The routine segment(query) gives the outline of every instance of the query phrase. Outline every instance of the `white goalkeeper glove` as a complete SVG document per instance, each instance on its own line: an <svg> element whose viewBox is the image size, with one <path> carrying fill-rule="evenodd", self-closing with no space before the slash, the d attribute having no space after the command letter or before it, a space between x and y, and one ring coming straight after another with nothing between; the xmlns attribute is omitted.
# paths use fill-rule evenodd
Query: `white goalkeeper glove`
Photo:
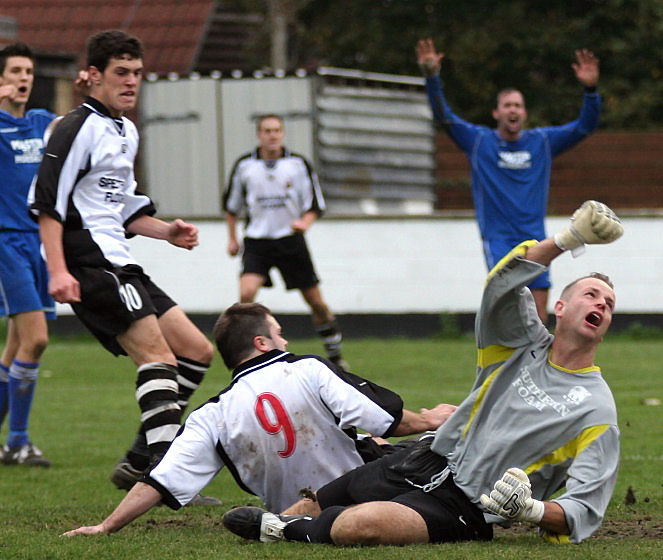
<svg viewBox="0 0 663 560"><path fill-rule="evenodd" d="M573 256L575 257L584 252L584 244L606 244L618 239L623 233L623 227L619 219L609 207L600 202L590 200L584 202L574 213L571 218L571 223L569 227L561 231L554 236L555 244L562 250L571 250Z"/></svg>
<svg viewBox="0 0 663 560"><path fill-rule="evenodd" d="M512 467L505 472L501 479L496 482L489 496L482 494L480 500L483 507L490 512L508 520L519 521L525 521L537 524L541 521L545 509L544 502L531 498L531 488L527 474L519 468Z"/></svg>

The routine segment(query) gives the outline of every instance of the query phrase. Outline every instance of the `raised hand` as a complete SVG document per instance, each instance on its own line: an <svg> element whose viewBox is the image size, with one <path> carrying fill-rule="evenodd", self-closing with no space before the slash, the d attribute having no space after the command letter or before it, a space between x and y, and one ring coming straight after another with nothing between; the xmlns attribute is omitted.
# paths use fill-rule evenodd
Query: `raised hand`
<svg viewBox="0 0 663 560"><path fill-rule="evenodd" d="M416 50L417 62L425 75L430 76L436 75L440 70L441 66L441 62L444 57L444 53L438 53L431 38L419 40L416 46Z"/></svg>
<svg viewBox="0 0 663 560"><path fill-rule="evenodd" d="M575 250L585 244L603 244L610 243L622 236L624 230L620 220L608 206L598 201L590 200L584 202L572 215L570 225L555 235L555 243L561 250Z"/></svg>
<svg viewBox="0 0 663 560"><path fill-rule="evenodd" d="M572 63L572 67L578 80L586 87L594 87L597 85L599 78L599 60L592 52L587 49L575 50L576 59L576 63Z"/></svg>

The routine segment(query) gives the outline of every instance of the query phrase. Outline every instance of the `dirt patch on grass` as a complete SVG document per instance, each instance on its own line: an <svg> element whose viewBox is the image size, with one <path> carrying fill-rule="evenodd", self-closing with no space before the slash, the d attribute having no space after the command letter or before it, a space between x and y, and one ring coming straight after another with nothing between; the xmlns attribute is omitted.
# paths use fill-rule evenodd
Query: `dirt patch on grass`
<svg viewBox="0 0 663 560"><path fill-rule="evenodd" d="M654 519L650 516L642 516L644 517L631 520L605 520L595 537L600 538L644 537L643 538L663 539L663 520L658 519Z"/></svg>
<svg viewBox="0 0 663 560"><path fill-rule="evenodd" d="M147 519L144 524L151 529L154 528L193 528L200 524L198 524L194 521L187 520L183 519L175 519L161 520Z"/></svg>
<svg viewBox="0 0 663 560"><path fill-rule="evenodd" d="M626 520L605 519L598 532L591 538L596 539L612 539L628 537L637 537L651 539L663 539L663 520L659 519L654 519L650 516L642 516L642 517ZM506 529L496 525L494 528L494 534L496 538L502 535L522 535L531 533L536 535L536 529L530 525L521 523L514 523L510 528Z"/></svg>

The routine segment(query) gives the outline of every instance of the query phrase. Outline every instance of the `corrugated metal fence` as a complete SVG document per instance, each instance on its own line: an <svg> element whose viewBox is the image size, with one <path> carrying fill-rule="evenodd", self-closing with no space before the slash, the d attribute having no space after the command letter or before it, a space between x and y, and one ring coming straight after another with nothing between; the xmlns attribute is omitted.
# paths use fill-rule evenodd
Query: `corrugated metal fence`
<svg viewBox="0 0 663 560"><path fill-rule="evenodd" d="M357 212L370 214L393 213L419 214L432 212L434 202L434 144L430 110L422 90L423 79L330 68L322 68L315 97L319 172L331 205L340 213L352 214Z"/></svg>

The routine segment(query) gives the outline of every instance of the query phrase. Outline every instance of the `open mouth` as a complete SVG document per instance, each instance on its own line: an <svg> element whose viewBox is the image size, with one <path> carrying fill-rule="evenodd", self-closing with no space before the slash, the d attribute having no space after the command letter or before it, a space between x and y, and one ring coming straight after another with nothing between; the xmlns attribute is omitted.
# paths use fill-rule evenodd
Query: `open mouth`
<svg viewBox="0 0 663 560"><path fill-rule="evenodd" d="M22 86L18 87L18 92L21 94L25 94L29 91L28 90L27 86Z"/></svg>
<svg viewBox="0 0 663 560"><path fill-rule="evenodd" d="M596 312L591 312L586 316L585 321L596 327L600 325L602 319L601 315Z"/></svg>

